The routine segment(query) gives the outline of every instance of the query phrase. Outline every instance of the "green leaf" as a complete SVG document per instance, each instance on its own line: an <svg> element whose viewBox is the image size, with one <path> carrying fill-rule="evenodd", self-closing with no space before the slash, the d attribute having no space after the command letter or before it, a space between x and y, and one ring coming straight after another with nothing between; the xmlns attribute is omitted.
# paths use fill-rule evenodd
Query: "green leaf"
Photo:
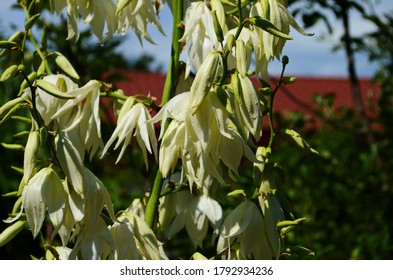
<svg viewBox="0 0 393 280"><path fill-rule="evenodd" d="M297 225L301 223L307 219L304 218L298 218L300 219L292 220L287 220L281 221L277 223L277 227L285 227L290 226Z"/></svg>
<svg viewBox="0 0 393 280"><path fill-rule="evenodd" d="M315 149L311 148L307 142L300 136L300 134L295 131L291 129L287 129L283 132L285 136L289 136L298 146L305 150L315 154L320 154Z"/></svg>
<svg viewBox="0 0 393 280"><path fill-rule="evenodd" d="M256 26L273 35L287 40L291 40L294 38L293 37L286 34L281 31L272 23L270 21L263 18L259 16L255 16L253 17L248 19L247 21L251 24Z"/></svg>
<svg viewBox="0 0 393 280"><path fill-rule="evenodd" d="M246 197L246 193L245 193L244 189L237 189L227 194L227 196L236 196L241 195L245 197Z"/></svg>

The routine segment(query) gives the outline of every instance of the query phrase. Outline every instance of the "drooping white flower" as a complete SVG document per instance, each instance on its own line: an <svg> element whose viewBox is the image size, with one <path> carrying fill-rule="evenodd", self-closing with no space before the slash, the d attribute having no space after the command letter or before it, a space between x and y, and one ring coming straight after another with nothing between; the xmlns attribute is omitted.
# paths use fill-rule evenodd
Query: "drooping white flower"
<svg viewBox="0 0 393 280"><path fill-rule="evenodd" d="M186 70L186 78L192 69L197 72L209 54L214 51L221 49L221 47L214 30L213 17L212 12L204 1L192 2L186 12L185 21L185 30L183 36L179 42L183 42L188 49L188 54ZM216 1L216 5L220 7L220 3ZM226 28L225 23L222 27L225 31Z"/></svg>
<svg viewBox="0 0 393 280"><path fill-rule="evenodd" d="M77 129L85 150L90 153L90 159L94 156L98 150L103 148L103 143L101 137L101 123L99 115L99 108L100 86L99 82L95 80L92 80L82 87L68 91L67 94L76 97L68 100L63 104L62 104L55 114L52 115L51 120L57 120L60 129L66 131L74 129Z"/></svg>
<svg viewBox="0 0 393 280"><path fill-rule="evenodd" d="M253 47L255 54L255 70L257 76L261 75L264 78L269 80L267 68L269 62L275 57L280 60L281 53L287 39L280 38L255 26L251 29L243 29L242 32L250 32L253 34L249 37L252 41ZM269 21L280 31L285 34L289 34L291 25L294 28L300 33L304 35L310 35L303 31L299 25L295 21L292 16L288 11L286 7L287 5L286 1L278 0L259 0L253 2L251 7L249 16L251 17L258 16Z"/></svg>
<svg viewBox="0 0 393 280"><path fill-rule="evenodd" d="M143 38L154 44L154 41L148 32L147 28L147 24L150 23L154 25L160 32L164 34L162 27L158 18L158 12L162 5L156 6L157 1L153 0L121 0L117 2L117 7L116 14L119 19L119 29L122 34L127 34L128 29L132 29L135 33L142 44L142 38Z"/></svg>
<svg viewBox="0 0 393 280"><path fill-rule="evenodd" d="M107 226L101 215L102 210L105 208L110 217L114 222L115 218L112 202L109 193L104 185L91 171L86 168L83 168L84 176L83 175L84 183L83 181L85 191L83 199L77 199L73 201L74 205L71 206L73 213L78 213L80 208L83 215L76 225L76 228L74 233L75 245L70 255L70 259L74 259L80 254L83 259L102 259L105 247L108 246L113 249L115 247L114 242Z"/></svg>
<svg viewBox="0 0 393 280"><path fill-rule="evenodd" d="M98 150L103 148L103 142L101 138L101 123L99 115L100 82L94 80L90 81L84 86L79 88L71 79L64 75L49 75L44 77L43 80L55 86L58 91L73 98L67 100L58 98L40 88L36 89L36 107L42 118L45 124L49 129L66 132L67 131L76 130L82 143L84 151L87 151L90 155L90 159L96 154ZM25 96L31 96L30 89L25 92Z"/></svg>
<svg viewBox="0 0 393 280"><path fill-rule="evenodd" d="M178 159L182 161L182 173L188 180L191 185L195 183L199 188L206 187L205 185L212 177L222 184L225 184L223 177L223 167L228 167L230 176L236 176L238 167L243 156L250 158L253 162L257 160L239 133L234 128L230 121L229 113L215 91L210 91L202 100L198 106L196 112L192 113L190 107L193 98L190 92L183 93L170 100L152 120L154 122L161 120L163 122L169 118L173 119L166 130L161 132L162 141L160 149L159 160L160 170L165 178L169 176L175 169ZM224 99L228 97L224 90Z"/></svg>
<svg viewBox="0 0 393 280"><path fill-rule="evenodd" d="M147 151L152 154L157 155L157 141L153 124L150 121L151 117L147 108L141 103L137 103L133 102L134 98L130 97L127 101L132 101L131 103L126 101L121 110L118 117L117 126L112 135L103 149L102 157L117 138L118 139L114 149L117 149L122 142L123 144L121 151L117 159L116 163L120 160L124 153L133 136L135 136L144 156L145 162L147 167Z"/></svg>
<svg viewBox="0 0 393 280"><path fill-rule="evenodd" d="M67 198L67 196L60 179L51 167L47 167L42 169L32 177L22 192L22 206L25 211L28 223L31 229L34 238L38 235L45 217L45 211L47 210L51 221L56 230L60 226L63 221L65 210L65 205Z"/></svg>
<svg viewBox="0 0 393 280"><path fill-rule="evenodd" d="M190 238L195 246L202 246L202 243L207 233L209 222L211 225L216 235L221 224L222 212L221 207L217 201L205 195L193 195L188 191L181 191L172 194L167 197L162 198L161 202L162 204L162 208L170 207L169 203L173 204L175 208L175 213L174 218L168 227L167 235L170 239L180 230L185 227ZM160 210L160 216L166 213L162 214Z"/></svg>
<svg viewBox="0 0 393 280"><path fill-rule="evenodd" d="M110 38L117 30L117 19L115 15L116 6L112 0L54 0L54 8L57 13L59 13L67 6L67 19L68 35L67 39L73 39L78 40L79 36L79 31L78 24L79 18L82 18L85 23L90 25L94 34L98 37L100 41L104 41ZM106 29L106 34L103 33Z"/></svg>
<svg viewBox="0 0 393 280"><path fill-rule="evenodd" d="M53 117L58 111L68 100L58 98L46 92L40 88L36 88L36 107L38 111L43 119L46 126L48 126L54 119ZM78 85L65 75L60 74L56 75L48 75L43 78L43 80L50 83L54 85L62 92L67 93L72 91L78 89ZM68 115L64 115L64 119L68 120L71 117ZM29 88L26 94L31 95ZM72 112L67 112L70 114Z"/></svg>
<svg viewBox="0 0 393 280"><path fill-rule="evenodd" d="M265 232L266 230L265 221L263 216L260 211L254 203L248 200L246 200L233 210L229 214L225 219L222 225L222 228L217 245L217 253L222 254L226 252L227 259L273 259L275 256Z"/></svg>

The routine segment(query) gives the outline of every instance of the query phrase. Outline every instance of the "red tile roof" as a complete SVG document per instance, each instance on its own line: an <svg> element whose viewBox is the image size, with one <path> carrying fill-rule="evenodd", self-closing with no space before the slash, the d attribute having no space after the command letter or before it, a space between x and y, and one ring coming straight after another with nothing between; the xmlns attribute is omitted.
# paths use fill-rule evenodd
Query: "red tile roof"
<svg viewBox="0 0 393 280"><path fill-rule="evenodd" d="M284 85L278 90L275 99L274 107L275 111L284 114L292 112L301 112L307 115L313 114L309 109L314 105L313 96L317 94L325 95L330 94L335 94L335 99L334 108L345 106L352 109L356 108L350 83L348 79L340 77L297 77L296 83ZM162 92L165 81L165 75L161 73L155 73L140 71L121 70L109 73L102 79L107 80L112 80L111 77L120 76L119 81L114 83L118 88L122 88L126 95L144 94L156 97L157 101L156 104L160 104ZM361 95L366 105L371 101L376 102L380 93L380 87L367 78L359 78ZM273 85L277 81L272 78Z"/></svg>

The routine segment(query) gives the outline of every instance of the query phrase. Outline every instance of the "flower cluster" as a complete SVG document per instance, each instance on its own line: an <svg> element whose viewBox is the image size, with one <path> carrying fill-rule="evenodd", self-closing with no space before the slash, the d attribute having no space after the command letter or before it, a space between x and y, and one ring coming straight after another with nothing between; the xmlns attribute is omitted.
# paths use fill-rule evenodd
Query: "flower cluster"
<svg viewBox="0 0 393 280"><path fill-rule="evenodd" d="M268 79L268 62L275 58L279 59L291 26L305 35L287 10L285 0L229 1L212 0L208 1L186 1L184 21L173 27L183 29L184 33L176 32L176 54L181 43L188 51L185 73L181 73L177 58L173 57L164 100L171 99L165 104L157 106L148 99L140 100L135 97L111 93L112 87L105 87L105 96L116 98L121 107L116 113L117 124L106 145L102 140L99 110L102 83L94 79L83 85L76 84L79 77L67 59L59 52L45 52L66 75L51 73L51 67L39 47L37 51L42 60L40 69L26 76L24 65L13 65L11 70L24 74L26 85L19 90L24 95L0 107L1 124L19 108L28 108L31 116L31 126L24 149L23 175L16 196L21 196L15 207L20 213L7 219L8 223L20 219L15 228L27 223L35 239L40 233L47 214L53 227L51 238L58 236L62 246L53 246L46 258L80 259L168 259L162 244L155 235L155 228L166 238L172 238L184 227L195 247L202 247L210 227L218 256L227 259L272 259L280 257L283 232L278 230L279 225L292 225L298 221L287 222L276 194L278 185L274 175L276 166L269 161L274 130L268 147L258 147L262 136L262 120L267 112L272 127L272 107L274 95L263 88L261 78ZM139 38L154 42L146 29L149 22L163 33L158 14L165 0L54 0L54 10L59 13L66 9L68 18L68 39L79 39L78 23L79 19L90 25L94 34L103 42L118 32L124 34L131 28ZM159 167L151 193L133 201L127 209L116 215L107 188L87 167L86 161L92 161L96 155L104 157L113 144L115 150L121 147L116 163L120 161L134 137L142 152L148 169L148 153L152 154ZM247 182L249 190L236 189L241 163L246 159L253 164L253 182ZM218 194L243 195L239 203L231 209L223 209ZM284 132L300 146L314 152L295 131L287 130ZM17 48L17 43L3 41L2 46ZM156 123L162 124L157 140L155 128ZM255 71L248 71L253 63L255 58ZM180 19L179 11L174 11L175 18ZM151 110L155 110L156 115L152 117Z"/></svg>
<svg viewBox="0 0 393 280"><path fill-rule="evenodd" d="M158 19L157 15L162 6L159 1L151 0L124 0L116 1L116 5L112 0L78 0L74 1L66 0L54 0L54 9L59 14L65 7L67 11L68 27L68 35L67 39L75 38L77 40L79 36L78 20L83 19L84 23L89 24L94 34L103 42L109 39L117 32L124 34L131 28L141 41L142 37L153 43L153 40L147 31L147 24L151 23L157 27L163 33L161 25Z"/></svg>

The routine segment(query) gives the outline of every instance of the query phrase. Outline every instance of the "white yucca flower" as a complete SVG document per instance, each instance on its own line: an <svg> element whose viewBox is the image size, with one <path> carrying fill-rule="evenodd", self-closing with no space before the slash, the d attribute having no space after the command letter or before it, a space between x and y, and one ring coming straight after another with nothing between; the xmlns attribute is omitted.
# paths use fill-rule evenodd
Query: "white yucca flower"
<svg viewBox="0 0 393 280"><path fill-rule="evenodd" d="M77 130L79 134L85 150L90 153L90 159L95 155L97 151L103 147L103 143L101 137L101 123L99 115L100 82L92 80L82 87L70 90L67 89L66 94L75 97L70 99L60 106L56 113L52 115L51 119L56 120L59 125L59 129L65 131L69 131L73 129Z"/></svg>
<svg viewBox="0 0 393 280"><path fill-rule="evenodd" d="M45 217L46 210L48 211L49 217L56 231L57 231L60 226L63 222L65 214L65 207L67 196L62 183L58 176L50 166L42 169L32 177L22 192L22 206L26 214L26 217L34 238L38 235Z"/></svg>
<svg viewBox="0 0 393 280"><path fill-rule="evenodd" d="M117 138L118 139L114 149L117 149L122 142L123 144L121 151L117 159L116 163L121 159L128 145L131 141L132 137L136 137L138 144L142 151L145 159L146 167L148 163L147 158L147 151L152 154L157 155L157 141L153 124L150 121L151 117L147 108L141 103L135 104L135 98L130 96L125 103L119 113L119 117L117 121L117 126L111 137L108 141L103 150L102 156L104 156L107 151Z"/></svg>
<svg viewBox="0 0 393 280"><path fill-rule="evenodd" d="M71 79L64 75L48 75L42 79L47 83L55 86L54 88L65 96L68 96L72 99L60 99L40 88L36 89L36 107L47 127L52 130L67 132L72 130L76 130L81 142L83 146L83 150L88 152L91 158L96 154L98 150L103 148L103 142L101 138L101 123L99 115L100 84L97 80L92 80L82 87L78 87ZM23 94L31 97L31 93L29 89Z"/></svg>
<svg viewBox="0 0 393 280"><path fill-rule="evenodd" d="M54 96L48 93L44 90L40 88L36 88L36 107L42 118L46 126L49 126L54 119L53 117L58 111L67 101L66 99L61 99ZM78 85L65 75L60 74L56 75L48 75L43 78L43 80L51 84L55 85L57 89L66 94L74 90L78 89ZM30 89L27 89L24 95L31 97L31 93ZM63 117L67 121L71 116L68 115ZM72 112L67 112L70 114Z"/></svg>
<svg viewBox="0 0 393 280"><path fill-rule="evenodd" d="M255 54L256 75L258 76L261 74L263 78L268 79L268 74L267 67L269 62L275 57L279 60L283 48L287 39L280 38L265 31L255 26L251 30L246 28L241 31L246 33L251 32L251 35L243 35L243 39L248 37L251 40ZM253 2L250 11L250 17L258 16L269 21L280 31L285 34L289 34L291 25L294 28L300 33L304 35L311 35L304 32L296 22L286 8L287 4L286 1L280 0L259 0Z"/></svg>
<svg viewBox="0 0 393 280"><path fill-rule="evenodd" d="M101 213L104 208L106 209L109 216L114 222L115 218L114 211L110 196L105 186L91 171L86 168L83 168L84 197L82 198L74 196L69 202L73 204L71 208L78 221L74 234L72 238L76 238L75 245L70 255L70 259L75 259L79 255L81 255L82 259L102 259L105 246L109 246L111 249L115 247L112 237L105 222L101 217Z"/></svg>
<svg viewBox="0 0 393 280"><path fill-rule="evenodd" d="M204 61L211 52L221 49L221 47L214 30L213 17L212 12L204 1L196 1L198 2L193 2L187 10L185 18L185 28L184 35L179 41L185 43L185 47L188 47L188 55L186 69L186 78L193 67L195 72L198 72ZM213 1L218 8L220 16L223 11L220 1ZM222 20L223 24L222 29L226 30L225 20ZM218 19L223 18L221 15Z"/></svg>
<svg viewBox="0 0 393 280"><path fill-rule="evenodd" d="M146 260L166 260L168 259L163 249L161 242L157 240L153 231L141 218L128 209L118 217L116 222L108 228L114 241L114 249L109 248L107 247L104 253L105 258L112 259Z"/></svg>
<svg viewBox="0 0 393 280"><path fill-rule="evenodd" d="M265 219L261 212L255 204L249 200L246 200L233 210L229 214L225 219L222 225L222 229L217 244L217 254L226 254L226 259L274 259L276 256L270 243L266 235L266 230ZM277 230L274 225L274 230ZM278 248L277 246L276 251L277 253Z"/></svg>
<svg viewBox="0 0 393 280"><path fill-rule="evenodd" d="M195 183L200 189L212 177L224 185L222 174L222 166L228 167L230 177L236 176L242 157L245 156L253 161L257 161L255 157L248 146L246 145L245 141L229 122L229 115L224 105L219 99L215 91L210 91L199 105L197 110L193 115L190 108L192 100L191 93L187 92L181 94L170 100L152 120L153 122L160 121L164 122L169 118L173 119L166 130L161 132L162 139L159 156L159 167L164 177L168 177L175 169L178 159L182 160L182 173L188 180L191 185Z"/></svg>
<svg viewBox="0 0 393 280"><path fill-rule="evenodd" d="M168 226L167 237L171 238L178 232L185 227L190 238L195 246L202 246L202 243L207 233L209 222L214 230L215 235L217 235L221 224L222 215L222 211L221 207L217 201L205 195L193 195L188 191L180 191L172 194L161 199L162 209L170 208L172 204L174 209L173 215L165 211L162 214L160 210L160 220L166 219L162 215L168 215L175 218L173 220Z"/></svg>
<svg viewBox="0 0 393 280"><path fill-rule="evenodd" d="M158 18L158 13L162 5L156 6L157 2L156 0L121 0L117 2L117 7L116 14L119 19L119 29L122 34L127 34L128 29L132 29L135 33L142 44L142 38L143 38L154 44L154 41L147 31L147 24L150 23L154 25L160 32L164 34L162 27Z"/></svg>
<svg viewBox="0 0 393 280"><path fill-rule="evenodd" d="M94 34L98 37L100 41L104 41L110 38L116 31L118 22L116 16L115 17L116 6L112 0L54 0L54 8L57 13L60 13L66 6L67 10L67 19L68 35L67 39L73 39L78 40L79 34L78 22L81 17L85 23L90 25Z"/></svg>

